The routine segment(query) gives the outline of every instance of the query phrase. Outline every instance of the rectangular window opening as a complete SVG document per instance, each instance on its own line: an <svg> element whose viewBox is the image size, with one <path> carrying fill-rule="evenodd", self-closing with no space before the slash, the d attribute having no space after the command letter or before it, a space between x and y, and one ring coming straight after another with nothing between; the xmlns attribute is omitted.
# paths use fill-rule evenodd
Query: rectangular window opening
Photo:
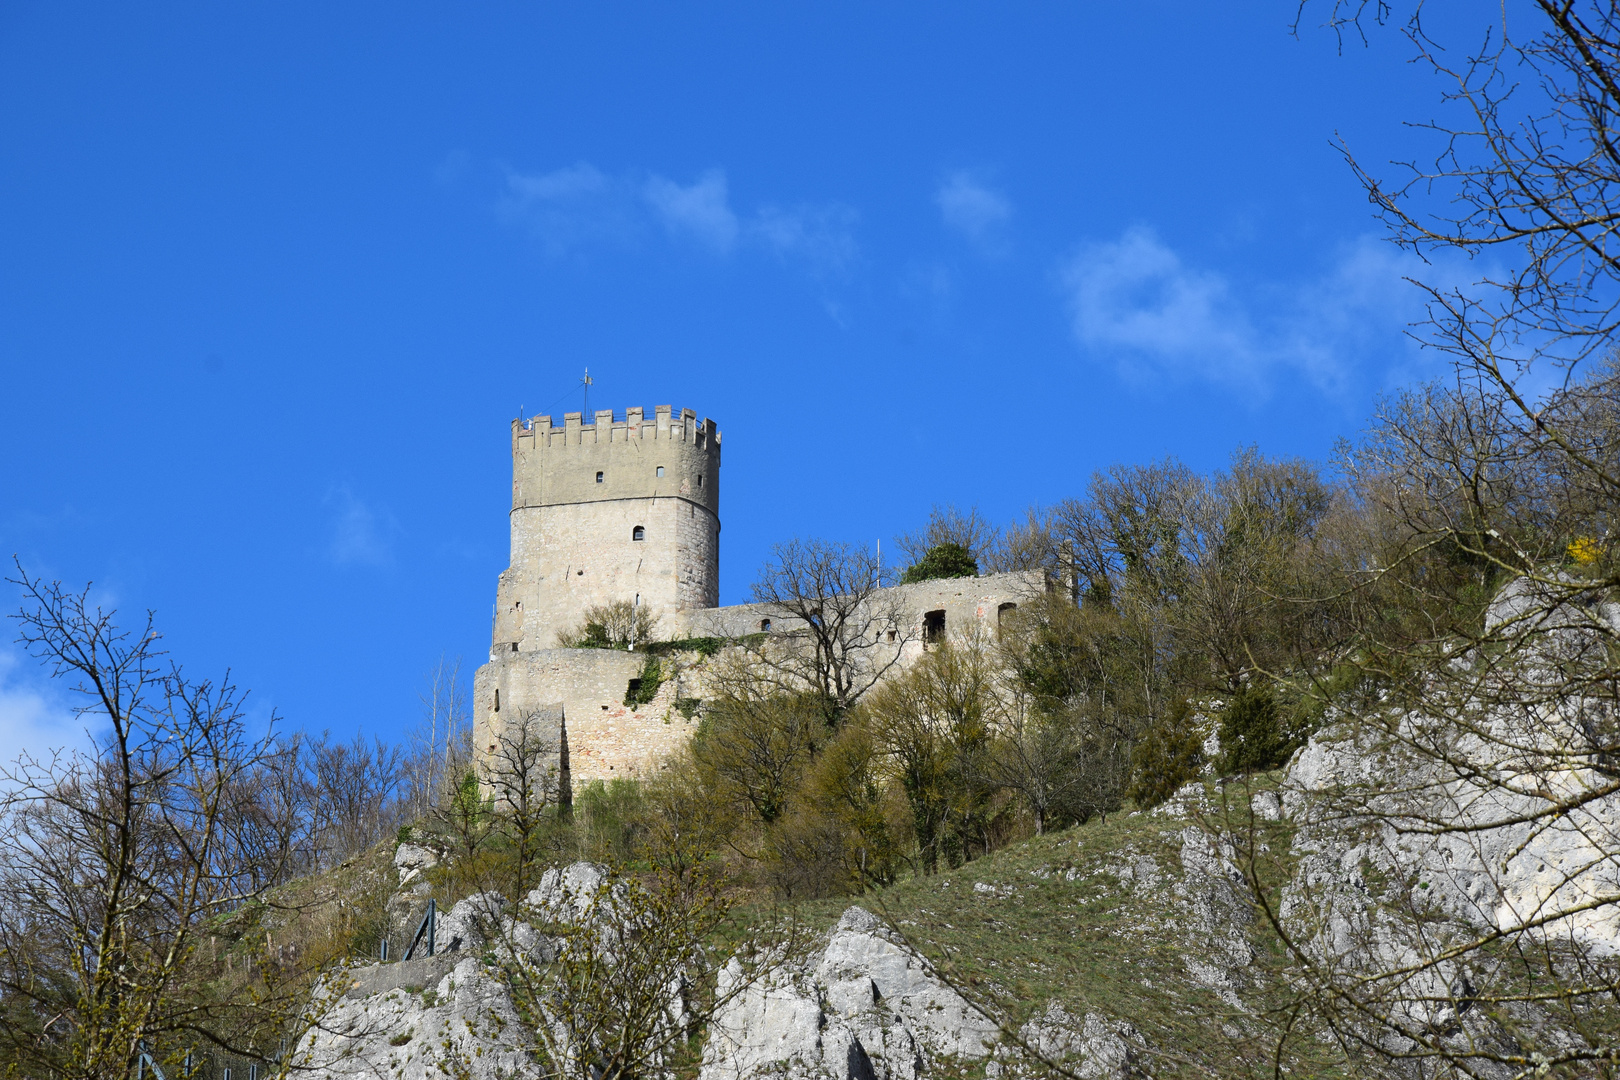
<svg viewBox="0 0 1620 1080"><path fill-rule="evenodd" d="M937 643L945 640L946 614L943 609L925 612L923 622L923 639L925 643Z"/></svg>

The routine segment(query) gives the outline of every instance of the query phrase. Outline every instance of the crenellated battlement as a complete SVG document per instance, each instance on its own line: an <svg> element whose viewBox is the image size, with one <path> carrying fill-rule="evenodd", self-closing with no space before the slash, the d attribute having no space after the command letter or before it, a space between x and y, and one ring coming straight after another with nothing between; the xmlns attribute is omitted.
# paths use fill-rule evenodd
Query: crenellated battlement
<svg viewBox="0 0 1620 1080"><path fill-rule="evenodd" d="M665 441L687 443L694 449L717 452L721 441L721 434L712 418L699 421L694 410L682 408L678 412L671 406L660 404L649 418L644 407L629 407L620 417L612 409L595 411L591 423L585 423L582 413L565 413L562 425L555 425L550 415L515 419L512 423L514 449L546 449L607 443L627 443L633 440L654 442Z"/></svg>
<svg viewBox="0 0 1620 1080"><path fill-rule="evenodd" d="M492 639L496 652L553 648L559 632L576 628L589 607L620 602L639 603L664 614L717 604L718 570L721 438L714 419L699 420L694 410L660 406L650 412L640 407L595 412L591 424L579 413L566 414L559 425L546 415L512 421L511 562L500 581Z"/></svg>

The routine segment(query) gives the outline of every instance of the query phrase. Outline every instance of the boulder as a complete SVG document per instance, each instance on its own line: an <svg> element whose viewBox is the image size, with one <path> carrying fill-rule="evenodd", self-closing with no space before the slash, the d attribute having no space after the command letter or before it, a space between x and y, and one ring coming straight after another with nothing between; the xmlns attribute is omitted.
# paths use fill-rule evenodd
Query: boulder
<svg viewBox="0 0 1620 1080"><path fill-rule="evenodd" d="M400 844L395 851L394 864L399 876L399 887L403 888L417 878L426 870L439 865L440 855L431 849L420 845L406 842Z"/></svg>

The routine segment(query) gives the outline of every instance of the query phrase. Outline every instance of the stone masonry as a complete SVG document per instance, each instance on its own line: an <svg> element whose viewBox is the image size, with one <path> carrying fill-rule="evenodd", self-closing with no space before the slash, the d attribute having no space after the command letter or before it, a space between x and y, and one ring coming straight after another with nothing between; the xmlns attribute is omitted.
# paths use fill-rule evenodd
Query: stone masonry
<svg viewBox="0 0 1620 1080"><path fill-rule="evenodd" d="M658 637L667 640L790 632L794 621L757 604L718 607L719 473L721 436L712 419L699 422L692 411L659 406L650 419L642 408L627 409L622 419L603 409L586 425L575 412L558 428L545 416L512 424L513 487L510 566L499 578L489 663L479 668L474 683L475 754L486 771L502 731L515 720L542 714L554 729L565 723L572 783L646 776L691 736L697 724L677 707L677 701L704 697L703 665L696 655L666 659L663 682L652 702L633 708L624 705L631 682L641 677L647 657L639 651L564 648L558 639L579 626L588 607L623 600L649 605L659 616ZM902 667L922 654L926 640L994 631L1008 612L1046 587L1040 572L930 581L880 591L899 612L902 630L894 639ZM560 729L543 733L560 744Z"/></svg>

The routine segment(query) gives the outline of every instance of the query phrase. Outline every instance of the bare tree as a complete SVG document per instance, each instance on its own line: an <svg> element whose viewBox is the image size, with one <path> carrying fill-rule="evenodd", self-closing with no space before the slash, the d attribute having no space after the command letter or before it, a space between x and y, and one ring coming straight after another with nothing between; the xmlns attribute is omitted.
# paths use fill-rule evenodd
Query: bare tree
<svg viewBox="0 0 1620 1080"><path fill-rule="evenodd" d="M1004 689L1005 708L998 735L987 756L987 771L992 782L1021 796L1029 808L1037 835L1043 834L1052 815L1079 801L1085 787L1096 779L1083 767L1085 749L1078 726L1067 716L1043 715L1035 710L1029 696L1016 686Z"/></svg>
<svg viewBox="0 0 1620 1080"><path fill-rule="evenodd" d="M444 790L458 747L470 734L470 716L468 698L459 657L449 661L442 656L429 673L426 686L420 696L423 714L412 736L406 772L406 781L412 814L419 819L426 816Z"/></svg>
<svg viewBox="0 0 1620 1080"><path fill-rule="evenodd" d="M1183 565L1175 602L1166 612L1181 651L1206 658L1208 687L1228 694L1240 691L1256 674L1277 675L1297 665L1314 663L1324 641L1307 631L1310 615L1286 598L1298 595L1300 555L1316 556L1312 543L1332 503L1333 491L1309 462L1267 459L1249 447L1235 453L1228 471L1182 485L1174 506Z"/></svg>
<svg viewBox="0 0 1620 1080"><path fill-rule="evenodd" d="M43 760L25 755L2 773L6 793L0 804L0 995L8 1017L0 1032L8 1056L23 1076L96 1079L126 1076L143 1041L168 1057L208 1042L240 1054L296 1016L297 1002L262 979L222 999L197 977L197 939L205 923L261 895L288 865L294 814L285 773L273 771L275 740L248 736L241 693L230 681L193 681L163 655L150 615L133 635L87 598L25 574L19 566L15 580L27 602L17 617L20 642L84 698L78 712L94 736L91 748ZM255 852L273 860L268 867L245 869L238 860Z"/></svg>
<svg viewBox="0 0 1620 1080"><path fill-rule="evenodd" d="M959 545L971 553L981 564L985 564L1000 542L1001 529L984 517L975 506L964 512L954 505L936 505L930 509L928 522L923 529L896 537L896 545L909 563L917 563L932 549L942 544L950 543Z"/></svg>
<svg viewBox="0 0 1620 1080"><path fill-rule="evenodd" d="M881 568L871 548L843 543L797 540L776 546L753 587L754 601L773 616L775 629L766 639L745 646L760 673L783 693L796 694L809 691L819 696L827 721L835 723L899 661L903 648L919 631L905 620L899 598L882 591Z"/></svg>
<svg viewBox="0 0 1620 1080"><path fill-rule="evenodd" d="M377 738L368 743L360 733L348 744L333 741L327 731L320 736L306 741L313 837L319 863L325 867L357 854L395 831L404 820L406 807L396 796L401 774L402 752Z"/></svg>
<svg viewBox="0 0 1620 1080"><path fill-rule="evenodd" d="M534 871L539 851L539 839L551 807L559 802L560 764L556 734L561 728L561 708L533 711L501 727L488 762L487 774L500 827L512 845L512 896L524 896L535 883Z"/></svg>

